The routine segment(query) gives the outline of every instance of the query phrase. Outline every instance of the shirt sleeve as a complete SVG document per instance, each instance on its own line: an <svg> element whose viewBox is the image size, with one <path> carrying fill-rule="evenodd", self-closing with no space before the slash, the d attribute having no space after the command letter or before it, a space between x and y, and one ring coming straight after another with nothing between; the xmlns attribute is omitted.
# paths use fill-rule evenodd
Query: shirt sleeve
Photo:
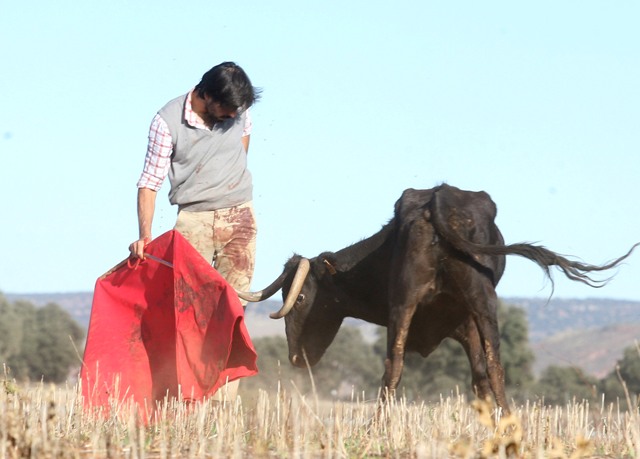
<svg viewBox="0 0 640 459"><path fill-rule="evenodd" d="M252 121L251 116L250 109L247 109L245 113L245 122L243 130L243 138L244 136L248 136L251 134L252 128Z"/></svg>
<svg viewBox="0 0 640 459"><path fill-rule="evenodd" d="M147 188L157 192L160 189L169 171L171 155L173 151L172 138L165 120L157 113L151 123L149 134L149 138L143 171L137 184L137 188Z"/></svg>

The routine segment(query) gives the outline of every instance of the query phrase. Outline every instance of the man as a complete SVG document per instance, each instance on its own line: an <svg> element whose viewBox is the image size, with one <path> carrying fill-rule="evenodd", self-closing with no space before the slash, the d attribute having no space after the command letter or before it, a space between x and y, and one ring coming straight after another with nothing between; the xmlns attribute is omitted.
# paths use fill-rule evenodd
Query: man
<svg viewBox="0 0 640 459"><path fill-rule="evenodd" d="M170 202L178 206L178 215L175 227L207 261L211 263L233 288L248 292L255 264L256 225L252 203L252 177L247 168L247 155L252 124L249 109L259 98L259 89L252 86L249 78L241 67L232 62L223 62L206 72L197 86L189 92L168 102L156 115L151 123L148 146L143 171L138 183L137 209L138 213L139 238L128 247L133 257L144 259L144 246L150 241L157 192L168 175L171 187L169 194ZM230 395L235 397L235 390L227 388Z"/></svg>

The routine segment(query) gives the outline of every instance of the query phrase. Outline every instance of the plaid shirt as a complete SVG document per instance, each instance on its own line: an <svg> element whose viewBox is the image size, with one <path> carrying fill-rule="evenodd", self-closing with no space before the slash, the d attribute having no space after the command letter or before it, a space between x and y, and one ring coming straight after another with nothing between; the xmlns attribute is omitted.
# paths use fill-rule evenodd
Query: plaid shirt
<svg viewBox="0 0 640 459"><path fill-rule="evenodd" d="M137 184L137 188L146 188L156 191L160 190L161 186L168 174L171 162L171 157L173 150L172 138L165 120L157 113L151 123L149 134L149 140L144 165L143 171ZM199 115L193 111L191 103L191 97L192 91L190 91L187 97L184 114L186 122L192 127L200 129L209 129ZM246 110L245 127L244 125L243 136L250 135L252 128L251 116L249 110Z"/></svg>

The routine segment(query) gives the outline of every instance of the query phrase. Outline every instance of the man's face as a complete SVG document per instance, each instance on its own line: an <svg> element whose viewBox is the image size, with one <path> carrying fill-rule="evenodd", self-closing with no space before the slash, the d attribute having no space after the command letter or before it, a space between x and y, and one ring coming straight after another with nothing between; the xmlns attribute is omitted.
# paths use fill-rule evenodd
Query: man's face
<svg viewBox="0 0 640 459"><path fill-rule="evenodd" d="M238 114L238 110L222 106L220 103L213 101L209 96L205 95L205 104L208 116L215 122L223 121L229 119L235 118Z"/></svg>

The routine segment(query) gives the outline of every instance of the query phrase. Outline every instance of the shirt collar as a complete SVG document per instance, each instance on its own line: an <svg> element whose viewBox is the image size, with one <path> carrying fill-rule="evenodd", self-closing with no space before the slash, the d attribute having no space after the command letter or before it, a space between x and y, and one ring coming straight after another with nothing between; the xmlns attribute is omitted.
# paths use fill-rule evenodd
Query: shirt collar
<svg viewBox="0 0 640 459"><path fill-rule="evenodd" d="M191 89L188 93L184 111L184 118L187 124L195 128L205 129L209 129L206 125L203 119L193 110L192 105L192 95L195 89Z"/></svg>

